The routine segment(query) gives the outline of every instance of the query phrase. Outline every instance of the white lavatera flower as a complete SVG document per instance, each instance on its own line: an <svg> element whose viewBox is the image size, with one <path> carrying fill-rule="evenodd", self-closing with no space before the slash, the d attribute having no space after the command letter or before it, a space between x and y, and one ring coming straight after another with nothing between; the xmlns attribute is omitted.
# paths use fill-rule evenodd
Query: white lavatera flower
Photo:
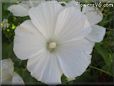
<svg viewBox="0 0 114 86"><path fill-rule="evenodd" d="M0 61L0 83L5 84L24 84L24 82L22 78L15 72L14 71L14 67L13 63L11 59L4 59Z"/></svg>
<svg viewBox="0 0 114 86"><path fill-rule="evenodd" d="M12 13L13 13L14 16L22 16L20 17L24 16L28 16L28 12L30 8L35 7L40 4L40 3L46 1L44 0L22 0L21 3L12 5L9 7L8 6L8 10Z"/></svg>
<svg viewBox="0 0 114 86"><path fill-rule="evenodd" d="M93 18L99 15L92 13L91 12L92 19L98 19L96 20L90 20L88 17L88 11L83 11L82 13L79 7L77 9L74 5L72 6L68 6L64 7L60 5L61 4L56 1L48 1L43 3L42 3L38 6L30 9L29 11L29 15L31 19L32 20L27 20L17 27L15 31L14 46L14 51L16 55L19 59L24 60L28 59L27 65L27 69L31 72L31 75L37 79L39 81L49 84L57 84L61 83L61 77L63 73L69 80L73 79L78 76L79 76L84 73L84 72L87 68L91 62L91 53L93 49L95 42L99 42L103 39L105 32L105 28L101 27L102 26L94 25L101 21L102 17L97 18ZM90 8L85 8L88 9Z"/></svg>

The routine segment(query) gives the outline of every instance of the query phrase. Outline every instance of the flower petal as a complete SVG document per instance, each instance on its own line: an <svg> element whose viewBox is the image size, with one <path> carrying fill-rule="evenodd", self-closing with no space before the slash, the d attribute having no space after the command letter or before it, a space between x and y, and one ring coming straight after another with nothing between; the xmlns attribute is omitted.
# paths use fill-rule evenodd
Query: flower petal
<svg viewBox="0 0 114 86"><path fill-rule="evenodd" d="M63 45L61 47L58 51L59 51L57 55L59 60L59 62L61 66L61 68L64 74L69 78L73 78L81 75L86 69L90 63L91 61L91 55L90 55L92 51L94 44L94 43L87 41L89 40L84 39L83 40L79 40L66 43Z"/></svg>
<svg viewBox="0 0 114 86"><path fill-rule="evenodd" d="M80 3L75 1L76 0L72 0L65 6L68 7L72 7L72 6L76 8L74 9L81 11L81 8Z"/></svg>
<svg viewBox="0 0 114 86"><path fill-rule="evenodd" d="M12 80L12 84L14 85L15 84L19 84L24 85L24 82L22 78L15 72L14 73Z"/></svg>
<svg viewBox="0 0 114 86"><path fill-rule="evenodd" d="M28 60L27 67L27 69L32 73L30 74L38 80L45 83L50 84L57 84L61 83L61 77L62 73L59 66L57 59L55 55L51 54L48 52L44 50L43 49L40 53L33 58Z"/></svg>
<svg viewBox="0 0 114 86"><path fill-rule="evenodd" d="M88 34L87 39L89 39L90 41L97 42L101 42L103 39L105 35L106 30L107 29L101 26L95 25L91 27L93 28L92 31Z"/></svg>
<svg viewBox="0 0 114 86"><path fill-rule="evenodd" d="M103 15L102 14L98 8L88 6L84 6L82 10L82 11L87 17L90 24L93 25L98 23L103 19Z"/></svg>
<svg viewBox="0 0 114 86"><path fill-rule="evenodd" d="M41 3L38 7L34 8L31 8L29 12L29 14L33 23L46 38L50 38L50 37L53 33L54 28L55 28L56 19L58 14L61 10L63 7L56 1L46 1L48 2Z"/></svg>
<svg viewBox="0 0 114 86"><path fill-rule="evenodd" d="M13 63L11 59L3 59L5 60L1 60L0 63L0 73L1 71L0 76L0 80L1 78L0 82L5 84L10 83L13 75L14 68Z"/></svg>
<svg viewBox="0 0 114 86"><path fill-rule="evenodd" d="M8 8L9 11L13 13L14 16L27 16L28 14L29 7L23 4L16 4L18 5L13 5L9 7Z"/></svg>
<svg viewBox="0 0 114 86"><path fill-rule="evenodd" d="M77 10L73 7L69 7L65 9L59 14L57 21L55 32L55 35L59 37L57 38L61 38L58 40L65 41L74 40L78 40L85 37L91 30L90 26L87 20L85 15L84 15L78 10Z"/></svg>
<svg viewBox="0 0 114 86"><path fill-rule="evenodd" d="M40 33L34 26L30 20L28 20L26 21L16 28L15 32L14 45L14 51L17 57L23 60L28 59L26 58L31 58L34 54L38 53L41 48L45 47L45 39Z"/></svg>

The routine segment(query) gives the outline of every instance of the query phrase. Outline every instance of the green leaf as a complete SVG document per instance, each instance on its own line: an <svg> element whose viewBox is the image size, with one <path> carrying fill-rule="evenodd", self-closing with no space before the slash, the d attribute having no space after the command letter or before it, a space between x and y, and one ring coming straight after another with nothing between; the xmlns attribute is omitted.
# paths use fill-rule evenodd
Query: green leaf
<svg viewBox="0 0 114 86"><path fill-rule="evenodd" d="M38 81L30 75L30 73L25 69L27 68L21 68L15 67L15 72L17 72L23 79L25 83L26 84L30 84L28 85L33 84L42 84L42 83Z"/></svg>
<svg viewBox="0 0 114 86"><path fill-rule="evenodd" d="M101 55L106 65L109 65L112 61L112 57L110 57L110 54L107 49L103 47L99 44L96 44L95 48L98 54L99 53Z"/></svg>
<svg viewBox="0 0 114 86"><path fill-rule="evenodd" d="M10 56L12 53L12 45L7 43L3 43L2 46L3 47L2 52L3 50L2 57L5 58L10 58Z"/></svg>
<svg viewBox="0 0 114 86"><path fill-rule="evenodd" d="M105 65L102 65L102 69L99 70L106 71L106 73L112 76L114 76L113 71L114 73L113 68L113 62L114 56L109 50L104 47L103 48L100 44L96 44L95 48L98 54L99 53L103 59L105 63Z"/></svg>
<svg viewBox="0 0 114 86"><path fill-rule="evenodd" d="M62 80L62 84L66 84L68 81L66 76L64 75L62 75L61 80Z"/></svg>
<svg viewBox="0 0 114 86"><path fill-rule="evenodd" d="M114 64L114 57L113 59L114 56L114 52L113 54L109 56L112 58L112 62L107 65L104 65L102 69L108 72L113 76L114 76L114 66L113 68Z"/></svg>
<svg viewBox="0 0 114 86"><path fill-rule="evenodd" d="M88 66L91 68L99 71L111 76L113 76L113 74L108 71L106 71L107 69L106 70L98 68L94 66Z"/></svg>

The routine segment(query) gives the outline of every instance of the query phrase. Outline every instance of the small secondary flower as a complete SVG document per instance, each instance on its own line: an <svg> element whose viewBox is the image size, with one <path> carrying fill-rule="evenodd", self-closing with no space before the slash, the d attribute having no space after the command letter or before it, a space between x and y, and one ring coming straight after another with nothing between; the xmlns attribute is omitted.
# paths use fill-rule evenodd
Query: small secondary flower
<svg viewBox="0 0 114 86"><path fill-rule="evenodd" d="M42 2L46 0L22 0L22 2L18 4L12 5L9 7L8 6L8 10L12 13L13 13L14 16L22 16L20 17L24 16L28 16L28 12L30 8L35 7L41 3Z"/></svg>
<svg viewBox="0 0 114 86"><path fill-rule="evenodd" d="M5 84L24 84L24 82L20 76L15 72L14 73L14 68L13 63L11 59L2 59L4 60L0 60L0 83Z"/></svg>

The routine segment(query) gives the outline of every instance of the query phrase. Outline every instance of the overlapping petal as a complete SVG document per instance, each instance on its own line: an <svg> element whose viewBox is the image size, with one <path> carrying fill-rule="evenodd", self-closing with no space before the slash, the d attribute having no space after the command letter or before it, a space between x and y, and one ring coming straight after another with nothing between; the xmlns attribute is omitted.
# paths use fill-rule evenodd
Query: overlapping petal
<svg viewBox="0 0 114 86"><path fill-rule="evenodd" d="M84 6L82 10L83 13L87 16L88 20L91 25L94 25L98 23L103 19L103 15L99 10L97 7Z"/></svg>
<svg viewBox="0 0 114 86"><path fill-rule="evenodd" d="M60 39L58 40L62 41L77 40L85 37L91 30L90 24L89 23L85 15L82 14L81 11L75 9L75 7L68 7L70 8L66 8L59 14L56 25L55 34L57 37L58 35Z"/></svg>
<svg viewBox="0 0 114 86"><path fill-rule="evenodd" d="M60 68L59 65L58 60L57 62L57 57L55 55L51 54L47 51L43 50L41 50L39 54L35 56L34 57L34 58L28 60L27 67L27 69L32 73L30 74L38 80L48 84L57 84L61 83L61 77L62 73Z"/></svg>
<svg viewBox="0 0 114 86"><path fill-rule="evenodd" d="M79 40L70 42L63 44L64 45L59 48L61 49L59 49L57 54L59 62L60 62L61 68L64 74L69 78L73 78L81 75L86 69L90 63L91 61L91 55L90 55L92 51L94 44L94 43L87 41L89 40L84 39L83 40Z"/></svg>
<svg viewBox="0 0 114 86"><path fill-rule="evenodd" d="M66 7L75 7L75 9L81 11L81 8L80 3L75 1L76 0L71 0L67 5L66 3Z"/></svg>
<svg viewBox="0 0 114 86"><path fill-rule="evenodd" d="M29 14L31 18L31 20L33 23L45 37L50 38L50 36L52 36L55 26L57 18L57 17L59 13L63 8L57 1L50 1L42 3L37 7L35 8L31 8L29 12Z"/></svg>
<svg viewBox="0 0 114 86"><path fill-rule="evenodd" d="M29 58L31 58L34 54L38 53L38 51L44 47L45 47L45 39L40 33L36 27L34 26L30 20L28 20L26 21L16 28L15 32L14 45L14 51L17 57L23 60Z"/></svg>
<svg viewBox="0 0 114 86"><path fill-rule="evenodd" d="M107 29L101 26L95 25L93 26L92 27L92 31L87 35L87 39L91 40L89 41L97 42L101 42L103 39L105 35L106 30Z"/></svg>

